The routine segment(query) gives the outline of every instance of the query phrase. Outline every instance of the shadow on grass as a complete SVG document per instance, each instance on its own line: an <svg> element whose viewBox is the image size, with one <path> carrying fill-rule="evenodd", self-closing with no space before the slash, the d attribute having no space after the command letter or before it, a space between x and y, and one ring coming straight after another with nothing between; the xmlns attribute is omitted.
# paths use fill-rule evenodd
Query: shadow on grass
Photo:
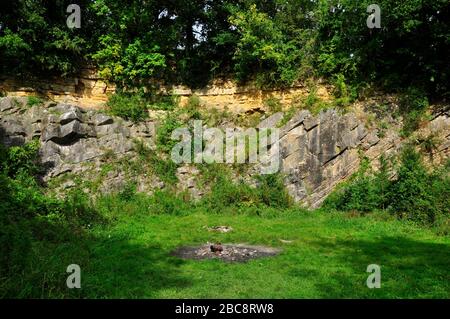
<svg viewBox="0 0 450 319"><path fill-rule="evenodd" d="M328 239L322 239L309 243L317 247L321 252L335 255L333 260L338 262L338 266L333 268L333 272L316 284L321 297L346 298L356 297L379 298L450 298L450 245L446 244L418 241L402 237L384 237L373 241L363 240L338 240L332 242ZM365 272L369 264L378 264L381 268L381 289L369 289L365 283L370 273Z"/></svg>
<svg viewBox="0 0 450 319"><path fill-rule="evenodd" d="M126 238L113 237L109 238L97 238L88 236L90 238L82 237L63 243L40 242L30 266L20 273L5 280L0 283L0 296L8 298L127 298L157 298L162 289L180 289L191 286L191 281L180 273L179 268L183 261L169 256L167 251L155 243L147 246L130 243ZM80 266L81 274L81 289L69 289L66 285L66 280L70 274L65 271L70 264L76 264Z"/></svg>
<svg viewBox="0 0 450 319"><path fill-rule="evenodd" d="M168 251L154 242L144 246L131 243L125 239L111 237L98 239L89 243L90 249L89 262L84 274L83 295L90 298L150 298L157 297L160 289L182 288L190 286L190 280L179 273L179 266L185 262L176 258L169 256Z"/></svg>

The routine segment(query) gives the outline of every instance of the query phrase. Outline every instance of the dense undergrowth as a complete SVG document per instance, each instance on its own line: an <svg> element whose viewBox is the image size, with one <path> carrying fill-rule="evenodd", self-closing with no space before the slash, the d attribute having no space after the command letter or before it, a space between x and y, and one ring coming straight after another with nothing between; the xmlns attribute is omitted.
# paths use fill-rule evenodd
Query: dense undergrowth
<svg viewBox="0 0 450 319"><path fill-rule="evenodd" d="M449 161L443 166L432 171L424 166L421 156L412 146L406 146L401 155L399 163L395 164L381 157L378 171L373 171L367 159L363 159L359 171L353 175L350 179L339 186L326 200L324 204L324 209L334 209L342 211L372 212L378 210L383 210L391 213L402 219L407 219L424 225L437 227L438 231L446 234L450 234L450 165Z"/></svg>
<svg viewBox="0 0 450 319"><path fill-rule="evenodd" d="M16 287L19 282L23 280L22 275L28 272L33 273L32 267L39 256L41 247L46 247L53 245L63 245L84 235L87 226L94 222L102 222L102 217L96 213L87 195L78 191L69 192L64 200L45 194L42 186L37 177L41 172L41 168L37 165L37 154L39 143L35 141L21 147L17 146L1 150L0 175L0 259L1 297L6 293L19 296L21 287Z"/></svg>

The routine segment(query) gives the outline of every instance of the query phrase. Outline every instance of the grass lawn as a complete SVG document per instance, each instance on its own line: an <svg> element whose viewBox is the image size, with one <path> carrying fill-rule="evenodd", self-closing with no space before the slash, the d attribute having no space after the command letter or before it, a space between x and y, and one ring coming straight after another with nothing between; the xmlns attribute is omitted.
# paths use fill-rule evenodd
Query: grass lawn
<svg viewBox="0 0 450 319"><path fill-rule="evenodd" d="M212 214L199 210L183 216L153 215L141 213L142 207L132 205L122 208L112 225L93 227L87 240L56 246L50 254L48 277L50 288L58 280L57 289L42 287L42 297L130 298L450 298L450 238L436 235L430 230L388 218L380 213L362 217L355 217L347 213L307 212L292 210L272 216ZM245 243L280 247L284 250L278 256L253 260L246 263L227 263L217 260L183 260L169 255L171 251L181 245L203 244L208 241L219 241L223 243ZM65 267L71 263L80 264L82 273L82 290L71 290L65 289ZM370 289L365 285L368 274L365 270L369 264L381 265L381 289ZM230 225L235 231L226 234L208 232L203 226ZM294 241L283 244L280 239ZM63 273L59 275L51 275L52 271Z"/></svg>

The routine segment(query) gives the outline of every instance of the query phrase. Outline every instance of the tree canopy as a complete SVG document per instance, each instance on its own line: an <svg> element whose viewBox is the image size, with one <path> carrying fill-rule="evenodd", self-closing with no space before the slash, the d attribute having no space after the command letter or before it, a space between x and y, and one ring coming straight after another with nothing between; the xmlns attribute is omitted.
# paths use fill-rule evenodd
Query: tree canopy
<svg viewBox="0 0 450 319"><path fill-rule="evenodd" d="M222 77L234 78L242 82L253 81L262 86L288 86L295 82L312 76L341 77L355 83L372 83L385 88L394 89L415 86L430 94L448 97L450 37L448 0L412 0L402 1L380 0L376 2L381 7L381 28L368 28L366 21L369 15L366 8L374 1L364 0L182 0L77 0L81 10L81 28L70 29L66 24L68 5L74 1L58 0L18 0L5 3L0 8L0 72L18 75L43 74L72 75L85 65L94 65L104 79L125 86L139 86L152 80L186 84L194 87L203 86L213 78Z"/></svg>

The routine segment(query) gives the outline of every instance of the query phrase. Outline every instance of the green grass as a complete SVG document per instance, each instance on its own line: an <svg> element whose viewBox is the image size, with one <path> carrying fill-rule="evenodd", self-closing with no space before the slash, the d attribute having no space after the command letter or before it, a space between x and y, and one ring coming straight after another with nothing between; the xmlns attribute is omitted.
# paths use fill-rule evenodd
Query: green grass
<svg viewBox="0 0 450 319"><path fill-rule="evenodd" d="M44 103L43 99L40 98L35 96L28 96L27 99L27 105L28 107L32 107L36 105L42 105Z"/></svg>
<svg viewBox="0 0 450 319"><path fill-rule="evenodd" d="M39 287L27 285L25 276L21 296L48 297L121 298L450 298L450 238L436 235L432 230L418 227L409 222L399 221L379 212L362 217L355 217L348 213L306 212L296 208L280 211L273 209L260 216L253 214L218 214L207 212L202 208L191 208L183 215L159 214L150 210L150 199L137 195L133 200L126 202L112 197L100 203L100 211L110 219L112 223L91 227L85 239L47 247L47 255L41 251L38 268L46 270L24 275L42 280ZM274 257L253 260L246 263L225 263L218 260L184 260L171 256L170 252L181 245L192 245L203 244L208 241L219 241L223 243L243 243L265 245L283 248L282 254ZM72 263L80 264L82 273L81 278L82 290L72 290L65 288L66 266ZM368 274L365 270L369 264L381 265L381 289L370 289L365 285ZM230 225L235 231L226 234L207 232L205 226ZM280 239L294 241L289 244L282 243Z"/></svg>

